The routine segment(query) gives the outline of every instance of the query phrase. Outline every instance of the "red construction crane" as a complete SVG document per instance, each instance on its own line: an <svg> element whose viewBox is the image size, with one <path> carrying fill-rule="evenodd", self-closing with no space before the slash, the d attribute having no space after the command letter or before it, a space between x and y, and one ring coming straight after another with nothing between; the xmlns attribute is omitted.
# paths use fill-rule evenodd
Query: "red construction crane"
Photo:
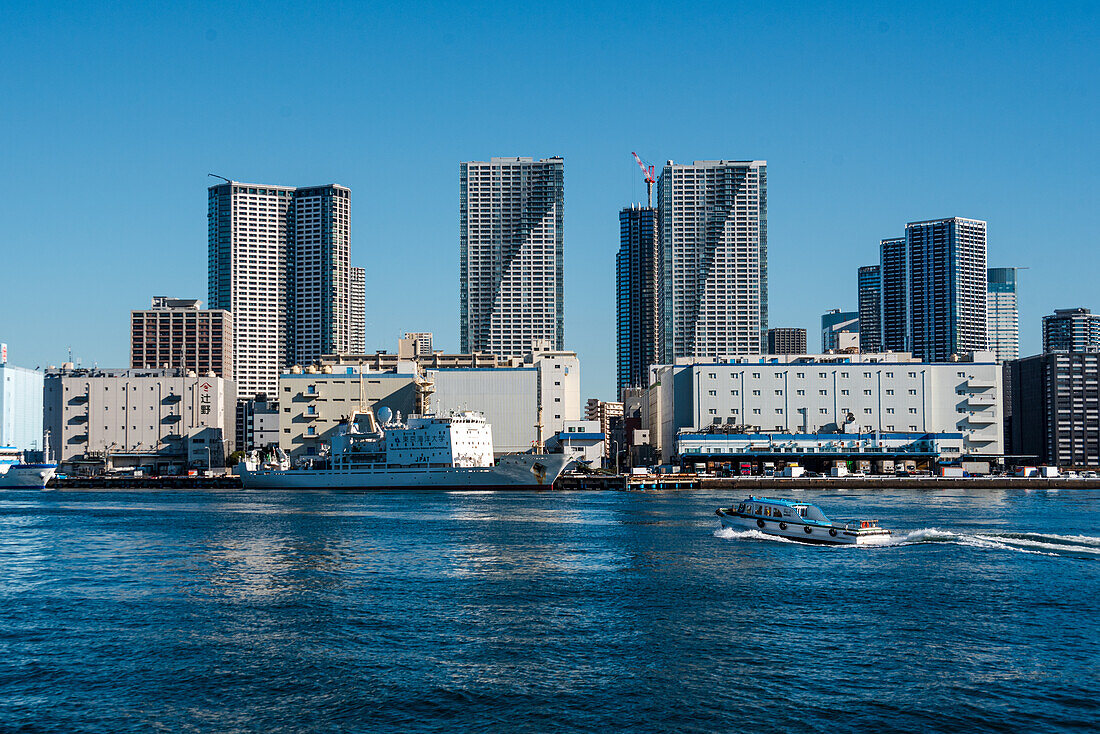
<svg viewBox="0 0 1100 734"><path fill-rule="evenodd" d="M647 186L647 207L652 207L651 197L653 184L656 182L655 173L655 167L652 165L646 166L636 152L631 152L638 165L642 170Z"/></svg>

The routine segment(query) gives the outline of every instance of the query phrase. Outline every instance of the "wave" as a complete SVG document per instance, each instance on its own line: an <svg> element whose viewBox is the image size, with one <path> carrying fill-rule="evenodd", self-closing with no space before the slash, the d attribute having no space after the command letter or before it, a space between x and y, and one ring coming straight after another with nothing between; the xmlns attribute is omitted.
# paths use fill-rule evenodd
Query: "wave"
<svg viewBox="0 0 1100 734"><path fill-rule="evenodd" d="M877 543L860 545L835 546L849 548L899 547L926 544L951 544L989 550L1018 552L1027 554L1100 560L1100 537L1081 535L1066 535L1019 532L958 532L930 527L896 534ZM714 536L728 540L764 540L805 545L794 540L766 534L755 529L737 530L725 527L714 530Z"/></svg>
<svg viewBox="0 0 1100 734"><path fill-rule="evenodd" d="M783 543L790 543L804 545L797 541L782 537L764 533L754 529L737 530L723 526L715 530L713 534L715 537L728 540L752 540L773 541Z"/></svg>

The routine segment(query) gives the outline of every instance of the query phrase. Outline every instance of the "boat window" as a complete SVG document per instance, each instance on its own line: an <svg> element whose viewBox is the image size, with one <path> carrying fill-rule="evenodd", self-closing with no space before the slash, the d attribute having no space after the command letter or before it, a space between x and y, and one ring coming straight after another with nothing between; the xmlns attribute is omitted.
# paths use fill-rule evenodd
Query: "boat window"
<svg viewBox="0 0 1100 734"><path fill-rule="evenodd" d="M738 507L738 512L744 512L744 503L740 503Z"/></svg>

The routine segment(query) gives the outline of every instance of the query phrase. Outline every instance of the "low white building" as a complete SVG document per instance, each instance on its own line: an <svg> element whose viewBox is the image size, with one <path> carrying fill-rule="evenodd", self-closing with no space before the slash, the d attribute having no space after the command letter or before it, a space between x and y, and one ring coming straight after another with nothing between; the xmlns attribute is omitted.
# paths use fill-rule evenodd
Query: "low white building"
<svg viewBox="0 0 1100 734"><path fill-rule="evenodd" d="M990 352L975 352L967 362L919 363L906 353L799 355L756 355L652 367L642 417L662 458L668 462L676 453L677 434L725 426L725 433L790 434L961 434L964 455L995 456L1004 453L1001 371Z"/></svg>
<svg viewBox="0 0 1100 734"><path fill-rule="evenodd" d="M559 451L579 461L591 463L595 469L600 467L606 453L606 436L602 431L599 420L579 420L577 421L566 421L561 431L552 436L547 442L547 448L552 451Z"/></svg>
<svg viewBox="0 0 1100 734"><path fill-rule="evenodd" d="M49 432L53 457L64 471L97 471L137 467L161 473L176 473L189 468L221 467L233 447L236 390L233 382L209 375L203 376L177 369L77 369L67 364L60 369L50 368L45 373L43 405L44 425Z"/></svg>

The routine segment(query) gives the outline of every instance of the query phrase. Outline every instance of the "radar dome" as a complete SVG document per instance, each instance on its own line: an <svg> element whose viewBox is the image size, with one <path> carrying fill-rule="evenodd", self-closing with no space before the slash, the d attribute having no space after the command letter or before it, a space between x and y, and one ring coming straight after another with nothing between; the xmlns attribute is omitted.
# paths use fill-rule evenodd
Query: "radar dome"
<svg viewBox="0 0 1100 734"><path fill-rule="evenodd" d="M383 423L388 423L392 419L393 415L392 410L388 407L383 406L378 409L377 414L378 419Z"/></svg>

